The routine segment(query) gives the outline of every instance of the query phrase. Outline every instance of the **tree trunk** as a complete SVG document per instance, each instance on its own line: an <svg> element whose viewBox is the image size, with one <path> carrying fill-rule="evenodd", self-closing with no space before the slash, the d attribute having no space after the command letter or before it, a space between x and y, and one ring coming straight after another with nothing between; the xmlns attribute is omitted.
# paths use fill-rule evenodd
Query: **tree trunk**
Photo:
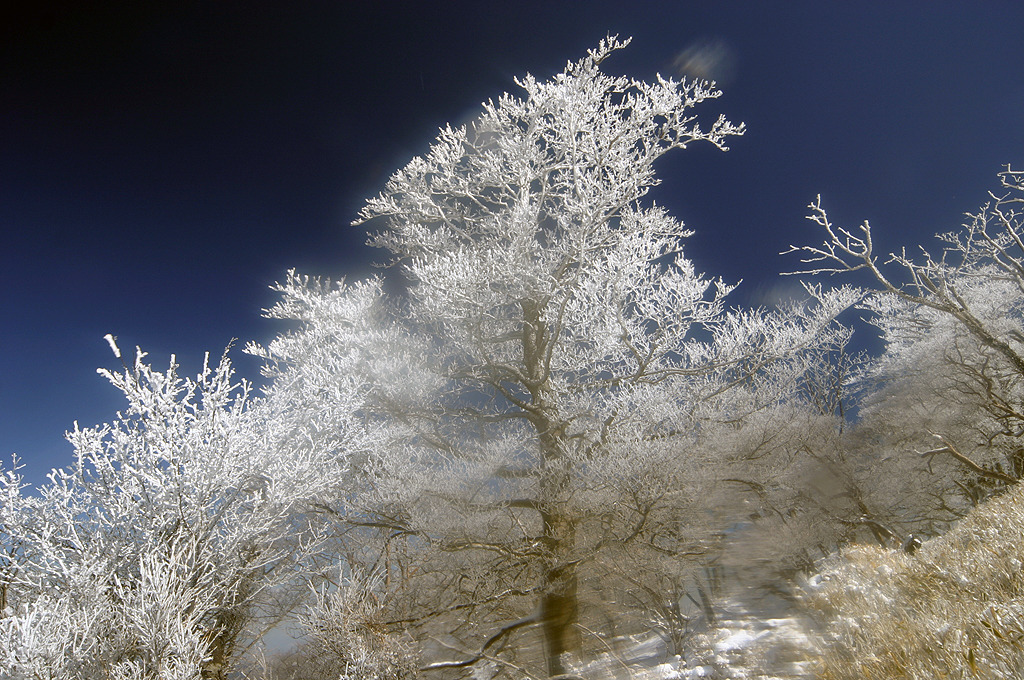
<svg viewBox="0 0 1024 680"><path fill-rule="evenodd" d="M206 680L227 680L237 637L242 628L242 618L238 611L225 610L216 616L216 624L211 636L208 648L209 656L203 664L201 671L201 679Z"/></svg>
<svg viewBox="0 0 1024 680"><path fill-rule="evenodd" d="M213 641L210 647L210 655L203 665L201 672L201 678L204 680L226 680L228 667L228 654L225 642L221 636L216 636Z"/></svg>
<svg viewBox="0 0 1024 680"><path fill-rule="evenodd" d="M549 676L560 676L567 672L563 655L575 656L580 651L580 639L577 625L579 612L577 586L576 562L564 560L572 543L573 531L572 523L561 516L550 517L545 513L545 538L552 538L552 553L543 575L544 581L540 604L541 626L544 642L544 650Z"/></svg>
<svg viewBox="0 0 1024 680"><path fill-rule="evenodd" d="M547 366L550 338L543 316L543 305L532 301L524 301L523 354L532 406L528 416L537 433L542 461L542 474L539 486L539 507L543 526L541 541L546 551L542 574L541 593L539 605L545 657L549 676L565 675L564 655L577 656L579 651L577 574L575 556L575 521L566 511L572 470L566 455L564 436L565 425L559 417L556 395L551 388Z"/></svg>

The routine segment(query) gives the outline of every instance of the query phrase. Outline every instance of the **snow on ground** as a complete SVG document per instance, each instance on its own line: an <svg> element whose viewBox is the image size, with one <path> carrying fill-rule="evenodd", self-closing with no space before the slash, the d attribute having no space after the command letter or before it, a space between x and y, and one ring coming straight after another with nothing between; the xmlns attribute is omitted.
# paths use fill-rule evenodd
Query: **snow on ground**
<svg viewBox="0 0 1024 680"><path fill-rule="evenodd" d="M711 630L696 637L693 652L684 658L679 656L669 657L666 642L657 634L617 639L614 644L615 652L604 654L576 671L585 680L794 680L813 677L806 652L811 644L802 622L794 617L763 618L736 608L731 618L721 621Z"/></svg>

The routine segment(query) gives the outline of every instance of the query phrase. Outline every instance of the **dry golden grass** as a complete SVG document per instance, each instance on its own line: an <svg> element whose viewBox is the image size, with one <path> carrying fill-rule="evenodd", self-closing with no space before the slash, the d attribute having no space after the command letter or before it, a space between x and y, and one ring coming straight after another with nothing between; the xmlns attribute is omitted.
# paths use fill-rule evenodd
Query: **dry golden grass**
<svg viewBox="0 0 1024 680"><path fill-rule="evenodd" d="M912 556L901 551L862 546L850 547L828 561L804 588L803 601L807 612L820 626L813 637L820 677L829 680L911 678L1024 678L1024 484L978 507L945 535L928 541Z"/></svg>

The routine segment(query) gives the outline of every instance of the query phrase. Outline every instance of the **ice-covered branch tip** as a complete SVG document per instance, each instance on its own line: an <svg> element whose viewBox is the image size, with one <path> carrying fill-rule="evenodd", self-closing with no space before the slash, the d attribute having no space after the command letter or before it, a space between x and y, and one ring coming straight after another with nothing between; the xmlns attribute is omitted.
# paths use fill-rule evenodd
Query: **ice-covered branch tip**
<svg viewBox="0 0 1024 680"><path fill-rule="evenodd" d="M119 348L116 343L116 337L108 333L104 337L111 349L116 358L121 359L122 357L121 352Z"/></svg>
<svg viewBox="0 0 1024 680"><path fill-rule="evenodd" d="M1003 187L1013 189L1024 191L1024 171L1014 171L1011 164L1007 164L1005 171L997 173ZM1024 199L1016 199L1020 201Z"/></svg>
<svg viewBox="0 0 1024 680"><path fill-rule="evenodd" d="M825 265L791 272L784 272L783 275L814 275L824 273L833 274L856 271L867 267L876 272L870 225L866 220L859 227L862 236L855 235L845 228L837 227L829 220L826 212L821 204L820 193L814 201L807 206L811 212L806 218L817 224L825 230L828 237L820 246L791 246L780 254L801 253L807 256L800 260L803 264L826 263Z"/></svg>

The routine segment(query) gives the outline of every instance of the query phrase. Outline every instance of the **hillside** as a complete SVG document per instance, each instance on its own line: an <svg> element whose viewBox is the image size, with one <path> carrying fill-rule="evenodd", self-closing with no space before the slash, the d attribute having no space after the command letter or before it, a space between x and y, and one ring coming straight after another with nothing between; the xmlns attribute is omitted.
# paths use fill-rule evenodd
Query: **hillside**
<svg viewBox="0 0 1024 680"><path fill-rule="evenodd" d="M830 679L851 678L995 678L1020 677L1024 671L1024 571L1022 565L1024 538L1024 488L1018 487L979 506L944 535L925 542L915 554L866 546L850 547L825 563L822 572L810 579L803 590L803 607L822 627L813 637L821 655L821 677Z"/></svg>

